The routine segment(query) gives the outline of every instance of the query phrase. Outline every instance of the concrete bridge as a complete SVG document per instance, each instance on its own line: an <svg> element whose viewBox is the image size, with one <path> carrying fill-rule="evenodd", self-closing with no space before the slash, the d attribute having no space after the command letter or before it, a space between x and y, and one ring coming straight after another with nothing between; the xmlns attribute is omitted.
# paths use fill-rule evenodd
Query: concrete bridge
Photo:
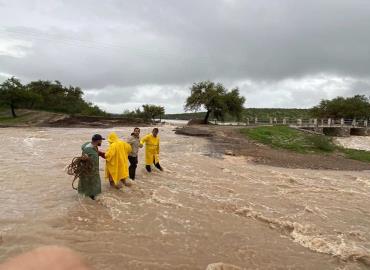
<svg viewBox="0 0 370 270"><path fill-rule="evenodd" d="M330 118L326 119L294 119L294 120L286 118L279 119L277 118L262 119L254 118L248 118L241 122L220 122L214 121L214 124L221 125L253 126L272 125L283 125L288 126L302 130L309 131L317 133L324 134L328 136L337 136L342 137L354 135L355 136L370 136L370 123L368 119L363 120L349 119L334 119Z"/></svg>

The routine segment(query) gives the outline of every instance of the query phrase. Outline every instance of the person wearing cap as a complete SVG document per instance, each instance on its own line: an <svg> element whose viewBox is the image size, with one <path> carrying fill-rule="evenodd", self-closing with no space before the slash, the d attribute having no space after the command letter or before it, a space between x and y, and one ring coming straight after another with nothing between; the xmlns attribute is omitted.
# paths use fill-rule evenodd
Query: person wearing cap
<svg viewBox="0 0 370 270"><path fill-rule="evenodd" d="M84 143L81 147L83 155L87 155L93 162L93 170L91 175L85 176L81 176L79 180L78 187L78 193L83 194L89 197L94 200L97 195L101 193L101 181L99 171L99 156L105 159L105 153L100 151L99 151L98 147L102 145L102 140L106 140L99 134L95 134L92 138L91 142Z"/></svg>
<svg viewBox="0 0 370 270"><path fill-rule="evenodd" d="M163 169L160 164L159 161L160 143L160 139L158 135L159 131L159 129L155 127L151 133L143 137L140 142L143 146L145 143L145 156L146 170L151 173L151 165L154 164L156 168L162 171L163 171Z"/></svg>
<svg viewBox="0 0 370 270"><path fill-rule="evenodd" d="M135 128L133 133L131 133L131 137L128 141L128 142L131 146L132 150L128 157L129 163L130 161L129 171L129 175L130 179L135 180L136 174L136 170L138 162L138 154L139 148L142 148L143 146L140 142L140 128Z"/></svg>
<svg viewBox="0 0 370 270"><path fill-rule="evenodd" d="M105 174L106 179L110 182L111 186L120 189L122 186L122 184L129 186L132 184L127 179L129 175L128 168L128 156L131 151L131 145L119 139L118 135L114 131L108 135L108 141L110 145L105 154L106 163Z"/></svg>

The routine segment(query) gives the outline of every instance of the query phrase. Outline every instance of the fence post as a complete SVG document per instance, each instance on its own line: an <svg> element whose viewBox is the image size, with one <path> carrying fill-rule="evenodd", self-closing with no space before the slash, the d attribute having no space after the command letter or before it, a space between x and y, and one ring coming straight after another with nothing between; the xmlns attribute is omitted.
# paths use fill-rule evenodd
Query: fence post
<svg viewBox="0 0 370 270"><path fill-rule="evenodd" d="M314 121L314 126L317 127L318 126L318 122L316 118L312 121Z"/></svg>
<svg viewBox="0 0 370 270"><path fill-rule="evenodd" d="M352 126L356 126L357 125L356 120L356 119L355 117L352 121Z"/></svg>
<svg viewBox="0 0 370 270"><path fill-rule="evenodd" d="M341 127L345 126L344 125L344 118L341 118Z"/></svg>
<svg viewBox="0 0 370 270"><path fill-rule="evenodd" d="M302 119L297 119L297 125L300 126L302 125Z"/></svg>
<svg viewBox="0 0 370 270"><path fill-rule="evenodd" d="M364 120L364 127L368 127L368 120L366 120L368 119Z"/></svg>
<svg viewBox="0 0 370 270"><path fill-rule="evenodd" d="M328 125L330 128L331 124L331 118L328 118Z"/></svg>
<svg viewBox="0 0 370 270"><path fill-rule="evenodd" d="M249 118L246 119L246 124L249 125Z"/></svg>
<svg viewBox="0 0 370 270"><path fill-rule="evenodd" d="M286 125L287 124L287 120L284 116L283 121L283 125Z"/></svg>
<svg viewBox="0 0 370 270"><path fill-rule="evenodd" d="M269 121L270 125L272 125L273 124L273 120L270 116Z"/></svg>
<svg viewBox="0 0 370 270"><path fill-rule="evenodd" d="M255 117L255 124L258 124L258 119L259 118Z"/></svg>

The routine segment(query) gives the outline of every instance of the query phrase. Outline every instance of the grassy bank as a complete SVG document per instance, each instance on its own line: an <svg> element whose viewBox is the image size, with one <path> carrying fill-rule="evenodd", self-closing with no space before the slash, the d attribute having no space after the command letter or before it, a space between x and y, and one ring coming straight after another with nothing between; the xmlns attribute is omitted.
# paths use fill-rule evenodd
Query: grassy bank
<svg viewBox="0 0 370 270"><path fill-rule="evenodd" d="M328 154L335 153L343 155L348 158L366 162L370 162L370 152L366 151L351 149L345 149L334 144L332 138L320 135L310 134L283 126L276 126L274 127L268 127L246 128L240 130L240 132L248 138L260 143L268 145L274 148L285 149L300 153L305 153Z"/></svg>
<svg viewBox="0 0 370 270"><path fill-rule="evenodd" d="M242 119L253 119L256 117L259 119L263 119L267 120L271 117L281 119L285 118L292 119L302 118L303 119L307 119L311 117L309 109L301 109L269 108L245 108L242 114ZM171 114L166 114L162 119L178 119L182 120L201 119L205 118L206 112L199 112L197 113L193 113ZM226 116L225 121L235 121L237 120L229 116ZM210 117L213 119L213 116Z"/></svg>

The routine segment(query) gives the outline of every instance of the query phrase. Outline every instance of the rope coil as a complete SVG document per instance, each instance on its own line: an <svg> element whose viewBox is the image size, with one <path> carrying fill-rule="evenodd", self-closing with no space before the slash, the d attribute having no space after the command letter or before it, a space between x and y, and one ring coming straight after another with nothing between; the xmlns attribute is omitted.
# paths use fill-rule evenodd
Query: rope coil
<svg viewBox="0 0 370 270"><path fill-rule="evenodd" d="M93 167L94 165L92 159L88 156L83 154L82 156L73 158L71 163L68 165L67 170L67 174L73 176L74 176L74 178L72 182L72 187L74 190L78 190L77 189L74 185L75 181L79 178L92 175L93 171Z"/></svg>

